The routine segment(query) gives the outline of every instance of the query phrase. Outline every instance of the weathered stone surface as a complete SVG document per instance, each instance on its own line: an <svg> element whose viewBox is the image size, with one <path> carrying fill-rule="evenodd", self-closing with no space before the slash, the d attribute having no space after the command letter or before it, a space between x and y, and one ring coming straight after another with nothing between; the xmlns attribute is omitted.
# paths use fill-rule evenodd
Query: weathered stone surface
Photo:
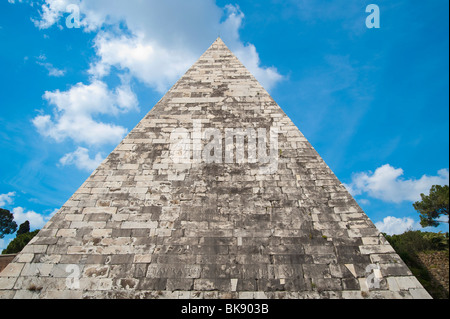
<svg viewBox="0 0 450 319"><path fill-rule="evenodd" d="M359 298L429 298L427 294L318 154L294 124L220 39L217 40L129 134L0 276L0 298L278 298ZM174 132L185 136L187 140L174 139ZM211 144L211 136L217 136L217 145ZM179 159L187 149L189 156ZM257 136L258 144L250 144Z"/></svg>

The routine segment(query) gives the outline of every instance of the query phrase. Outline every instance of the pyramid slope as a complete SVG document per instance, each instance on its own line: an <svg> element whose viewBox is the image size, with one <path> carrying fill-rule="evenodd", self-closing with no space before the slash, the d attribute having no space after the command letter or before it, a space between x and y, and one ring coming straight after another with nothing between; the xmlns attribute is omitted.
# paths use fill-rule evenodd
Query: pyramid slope
<svg viewBox="0 0 450 319"><path fill-rule="evenodd" d="M265 90L222 42L218 38L213 44L86 181L51 220L0 275L0 298L368 298L430 298L427 293L303 135ZM227 158L227 145L239 149L238 138L226 144L226 131L240 129L266 132L267 141L272 128L278 130L276 149L276 170L269 169L265 162ZM177 130L191 133L192 142L179 145L191 147L192 159L183 161L173 155L173 133ZM209 145L210 139L197 133L200 125L201 133L209 130L221 136L222 155L216 147L213 152L203 152ZM248 144L243 153L249 158L253 151L249 135L244 139ZM214 155L215 162L209 163L204 159Z"/></svg>

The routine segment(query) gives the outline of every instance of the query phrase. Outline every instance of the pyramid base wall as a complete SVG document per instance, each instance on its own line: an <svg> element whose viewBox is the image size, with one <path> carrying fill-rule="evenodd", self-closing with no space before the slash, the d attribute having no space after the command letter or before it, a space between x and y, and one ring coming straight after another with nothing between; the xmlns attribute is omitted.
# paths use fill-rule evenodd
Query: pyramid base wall
<svg viewBox="0 0 450 319"><path fill-rule="evenodd" d="M165 299L194 300L198 299L221 300L247 300L252 299L256 300L273 299L279 300L286 299L296 299L300 300L315 299L415 299L430 299L429 294L422 288L416 288L402 291L371 291L367 292L359 291L327 291L319 292L315 291L307 292L285 292L281 291L275 292L229 292L207 291L142 291L138 292L118 291L110 291L106 292L98 291L48 291L44 293L40 293L30 290L6 291L0 291L0 299L150 299L154 300Z"/></svg>

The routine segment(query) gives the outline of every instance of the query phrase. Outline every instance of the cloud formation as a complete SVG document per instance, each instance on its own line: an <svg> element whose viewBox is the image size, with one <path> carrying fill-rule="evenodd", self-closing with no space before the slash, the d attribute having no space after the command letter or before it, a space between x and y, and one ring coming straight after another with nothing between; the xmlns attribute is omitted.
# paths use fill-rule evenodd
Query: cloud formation
<svg viewBox="0 0 450 319"><path fill-rule="evenodd" d="M163 93L167 90L168 86L178 78L180 74L187 70L194 58L187 53L175 51L162 47L157 43L145 40L144 35L132 36L132 37L123 35L119 37L106 32L98 33L98 35L95 40L95 47L99 60L91 65L89 72L94 78L102 78L110 74L111 66L124 70L137 79L148 86L155 88L158 92Z"/></svg>
<svg viewBox="0 0 450 319"><path fill-rule="evenodd" d="M51 214L47 215L39 214L33 211L27 211L23 208L21 207L17 207L12 210L12 212L14 216L14 221L19 225L25 222L25 221L29 221L30 223L30 228L31 230L36 229L40 229L45 226L45 225L57 211L58 210L54 210Z"/></svg>
<svg viewBox="0 0 450 319"><path fill-rule="evenodd" d="M384 217L383 221L375 223L378 230L389 235L402 234L408 230L413 230L421 228L420 223L415 221L411 218L398 218L391 216L389 216L385 218Z"/></svg>
<svg viewBox="0 0 450 319"><path fill-rule="evenodd" d="M65 75L67 71L56 68L52 63L46 62L47 59L45 55L40 55L37 59L36 63L39 65L43 66L48 72L49 76L57 77L61 77Z"/></svg>
<svg viewBox="0 0 450 319"><path fill-rule="evenodd" d="M53 210L50 214L40 214L33 211L27 211L21 207L16 207L11 210L14 217L14 221L19 225L23 223L28 220L30 224L33 229L39 229L43 227L58 210L57 209ZM6 194L0 194L0 208L4 208L6 205L10 205L14 203L14 197L16 196L16 192L10 192ZM0 241L0 247L4 247L6 242L4 241Z"/></svg>
<svg viewBox="0 0 450 319"><path fill-rule="evenodd" d="M414 202L421 199L420 193L428 194L430 189L434 185L448 185L449 181L449 169L445 169L439 170L436 176L430 176L424 175L419 179L405 179L401 177L404 173L403 169L399 168L397 169L388 164L376 169L375 172L367 172L357 173L353 175L351 184L344 184L349 191L354 196L365 194L373 198L379 199L386 202L400 203L404 201Z"/></svg>
<svg viewBox="0 0 450 319"><path fill-rule="evenodd" d="M14 200L13 201L13 197L17 194L14 192L10 192L6 194L0 194L0 208L3 208L4 206L12 204Z"/></svg>
<svg viewBox="0 0 450 319"><path fill-rule="evenodd" d="M70 153L66 154L63 158L60 159L60 163L64 166L71 165L75 165L78 169L83 170L88 172L92 172L94 170L103 162L104 158L100 153L96 154L95 158L91 159L89 155L89 150L80 146L75 152Z"/></svg>
<svg viewBox="0 0 450 319"><path fill-rule="evenodd" d="M218 7L213 0L176 0L162 1L150 0L143 2L139 0L80 0L76 1L60 0L46 0L41 7L39 19L34 22L40 29L47 29L63 21L68 4L79 5L81 16L80 26L87 32L96 32L95 45L98 59L91 64L90 73L98 78L108 75L112 66L126 72L162 93L170 87L215 39L219 34L266 89L270 89L283 78L274 67L263 67L253 44L245 44L240 40L239 31L243 24L244 14L237 5L227 5L223 8Z"/></svg>
<svg viewBox="0 0 450 319"><path fill-rule="evenodd" d="M112 124L103 123L94 118L99 115L116 115L127 112L138 107L137 98L128 85L122 85L111 91L104 82L96 80L90 84L86 85L82 83L77 84L67 91L63 92L57 90L53 92L46 92L43 97L51 105L55 105L54 116L48 115L39 115L33 119L33 123L41 135L52 138L59 143L69 138L78 143L84 143L88 145L97 145L112 144L120 142L127 132L126 128Z"/></svg>

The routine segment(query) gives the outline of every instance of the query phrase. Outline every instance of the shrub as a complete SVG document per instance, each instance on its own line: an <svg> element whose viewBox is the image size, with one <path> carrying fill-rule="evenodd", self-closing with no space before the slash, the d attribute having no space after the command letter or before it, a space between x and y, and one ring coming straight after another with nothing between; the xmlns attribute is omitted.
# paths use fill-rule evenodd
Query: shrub
<svg viewBox="0 0 450 319"><path fill-rule="evenodd" d="M397 253L402 254L414 254L418 252L430 250L448 250L448 233L438 233L428 232L414 231L410 230L400 235L385 235L386 238L397 252Z"/></svg>
<svg viewBox="0 0 450 319"><path fill-rule="evenodd" d="M430 273L424 264L420 260L417 255L419 252L430 251L448 251L449 246L448 233L438 233L415 231L410 230L400 235L384 235L385 237L403 260L408 266L411 271L417 278L428 292L435 298L448 298L448 292L442 287L434 282Z"/></svg>

